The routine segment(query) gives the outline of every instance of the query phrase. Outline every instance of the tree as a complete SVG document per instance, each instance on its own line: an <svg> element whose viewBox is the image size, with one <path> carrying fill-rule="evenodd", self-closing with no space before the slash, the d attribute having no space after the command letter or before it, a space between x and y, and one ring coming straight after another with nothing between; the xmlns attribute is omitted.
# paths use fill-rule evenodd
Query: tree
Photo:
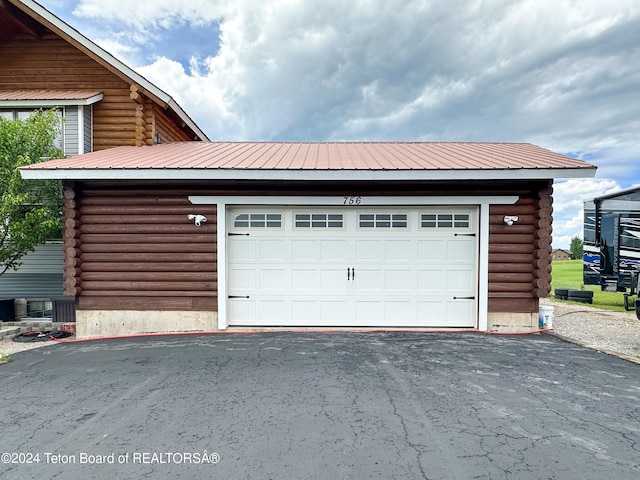
<svg viewBox="0 0 640 480"><path fill-rule="evenodd" d="M52 238L59 237L61 230L61 209L62 199L60 182L48 180L32 180L26 181L21 178L18 167L37 163L46 158L63 158L63 152L54 146L54 141L61 131L60 116L55 110L43 111L35 111L27 120L10 120L0 117L0 275L21 266L20 259L38 245Z"/></svg>
<svg viewBox="0 0 640 480"><path fill-rule="evenodd" d="M570 256L572 260L577 260L583 258L583 241L580 237L576 235L576 236L572 237L570 245Z"/></svg>

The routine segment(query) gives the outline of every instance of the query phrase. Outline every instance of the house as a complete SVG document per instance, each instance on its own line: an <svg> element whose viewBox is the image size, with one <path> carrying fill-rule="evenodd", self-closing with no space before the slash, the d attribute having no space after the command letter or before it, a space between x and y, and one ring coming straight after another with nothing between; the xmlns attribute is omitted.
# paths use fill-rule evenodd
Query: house
<svg viewBox="0 0 640 480"><path fill-rule="evenodd" d="M11 119L25 117L38 108L58 108L64 121L58 144L68 156L77 155L119 146L139 146L165 142L208 140L205 134L171 97L38 4L30 0L5 0L0 2L0 116ZM50 298L62 295L62 241L53 241L39 247L25 258L23 268L0 277L1 298L27 297L32 298Z"/></svg>
<svg viewBox="0 0 640 480"><path fill-rule="evenodd" d="M530 144L482 143L319 143L181 142L141 147L120 147L21 168L23 178L63 180L65 204L65 293L77 299L77 336L88 337L145 332L211 331L238 328L307 327L472 329L482 331L531 331L538 328L539 299L549 294L551 275L552 182L554 178L592 177L596 167Z"/></svg>
<svg viewBox="0 0 640 480"><path fill-rule="evenodd" d="M552 252L552 260L556 261L567 260L571 260L571 254L568 250L562 249L554 249Z"/></svg>

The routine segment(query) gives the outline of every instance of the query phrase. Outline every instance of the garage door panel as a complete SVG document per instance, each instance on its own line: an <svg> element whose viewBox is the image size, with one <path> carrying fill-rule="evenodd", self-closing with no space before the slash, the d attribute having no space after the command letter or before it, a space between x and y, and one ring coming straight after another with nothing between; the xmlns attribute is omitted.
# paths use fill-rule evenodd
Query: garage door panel
<svg viewBox="0 0 640 480"><path fill-rule="evenodd" d="M257 243L253 239L249 240L241 239L236 239L232 242L229 242L228 253L229 261L233 263L241 261L257 261Z"/></svg>
<svg viewBox="0 0 640 480"><path fill-rule="evenodd" d="M317 291L320 287L320 279L315 268L306 269L298 268L293 268L291 271L292 285L292 289L305 292L309 291L310 292Z"/></svg>
<svg viewBox="0 0 640 480"><path fill-rule="evenodd" d="M432 262L441 263L447 259L446 241L443 239L441 240L418 240L417 245L417 261L424 263Z"/></svg>
<svg viewBox="0 0 640 480"><path fill-rule="evenodd" d="M401 292L402 293L408 293L416 290L416 278L415 271L407 268L401 269L390 269L392 268L384 270L385 277L384 288L386 292L393 293Z"/></svg>
<svg viewBox="0 0 640 480"><path fill-rule="evenodd" d="M386 262L399 263L407 263L413 261L416 257L416 249L415 240L387 240L385 243L385 250L384 261Z"/></svg>
<svg viewBox="0 0 640 480"><path fill-rule="evenodd" d="M266 292L273 291L279 292L283 290L291 288L291 276L289 271L283 268L266 268L258 270L257 274L260 280L258 286L259 289Z"/></svg>
<svg viewBox="0 0 640 480"><path fill-rule="evenodd" d="M401 325L406 322L406 318L417 318L417 306L415 301L414 301L408 299L403 301L386 301L384 304L385 321L390 325Z"/></svg>
<svg viewBox="0 0 640 480"><path fill-rule="evenodd" d="M351 258L352 253L346 240L320 240L321 250L321 258L324 263L339 262L343 264Z"/></svg>
<svg viewBox="0 0 640 480"><path fill-rule="evenodd" d="M449 263L457 263L474 264L477 254L476 247L476 243L474 239L466 238L468 239L461 239L451 240L447 242L447 247L446 258Z"/></svg>
<svg viewBox="0 0 640 480"><path fill-rule="evenodd" d="M233 318L235 323L239 325L244 324L254 324L257 319L256 312L256 302L242 299L230 299L228 303L228 312L231 318Z"/></svg>
<svg viewBox="0 0 640 480"><path fill-rule="evenodd" d="M322 259L318 247L318 240L306 239L304 240L291 240L291 251L292 261L297 262L305 262L309 261L318 262Z"/></svg>
<svg viewBox="0 0 640 480"><path fill-rule="evenodd" d="M355 303L355 323L359 326L371 326L380 325L384 320L384 302L380 300L375 300L360 300Z"/></svg>
<svg viewBox="0 0 640 480"><path fill-rule="evenodd" d="M443 320L442 325L454 327L469 326L464 324L461 319L467 318L471 315L474 315L476 307L474 300L456 300L452 302L447 302L446 307L447 316L441 320Z"/></svg>
<svg viewBox="0 0 640 480"><path fill-rule="evenodd" d="M259 260L265 262L275 262L273 261L282 262L289 259L289 243L284 239L271 239L267 240L259 240Z"/></svg>
<svg viewBox="0 0 640 480"><path fill-rule="evenodd" d="M355 259L356 263L365 262L382 262L384 251L384 242L380 240L355 240L356 252Z"/></svg>
<svg viewBox="0 0 640 480"><path fill-rule="evenodd" d="M255 268L239 268L237 267L230 270L228 285L230 294L236 294L236 292L241 293L247 291L253 292L257 286L257 277Z"/></svg>
<svg viewBox="0 0 640 480"><path fill-rule="evenodd" d="M444 277L446 280L446 287L448 291L459 293L473 294L477 282L474 271L464 268L458 270L452 267L447 270Z"/></svg>
<svg viewBox="0 0 640 480"><path fill-rule="evenodd" d="M345 281L347 276L346 269L341 268L337 269L331 269L323 268L319 275L321 280L319 292L324 292L334 294L337 292L344 292L345 288Z"/></svg>
<svg viewBox="0 0 640 480"><path fill-rule="evenodd" d="M349 283L347 288L355 291L359 293L378 293L384 291L385 287L385 272L380 270L379 268L365 267L358 267L354 273L356 280Z"/></svg>
<svg viewBox="0 0 640 480"><path fill-rule="evenodd" d="M446 273L446 269L437 267L427 268L421 267L417 274L417 288L420 293L425 294L433 292L440 292L445 290L447 284L445 283Z"/></svg>
<svg viewBox="0 0 640 480"><path fill-rule="evenodd" d="M320 321L326 325L341 325L353 318L351 309L347 301L322 301L320 304Z"/></svg>

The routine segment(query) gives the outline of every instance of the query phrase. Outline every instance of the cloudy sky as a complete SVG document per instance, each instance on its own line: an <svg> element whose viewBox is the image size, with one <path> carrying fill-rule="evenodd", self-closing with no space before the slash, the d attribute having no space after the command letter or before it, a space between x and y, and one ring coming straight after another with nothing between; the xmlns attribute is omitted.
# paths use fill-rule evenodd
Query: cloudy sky
<svg viewBox="0 0 640 480"><path fill-rule="evenodd" d="M556 181L554 208L554 247L567 248L571 237L582 232L581 200L640 184L640 2L633 0L158 0L137 3L129 0L39 0L41 4L171 95L213 140L318 141L389 140L410 141L478 141L529 142L598 165L596 179Z"/></svg>

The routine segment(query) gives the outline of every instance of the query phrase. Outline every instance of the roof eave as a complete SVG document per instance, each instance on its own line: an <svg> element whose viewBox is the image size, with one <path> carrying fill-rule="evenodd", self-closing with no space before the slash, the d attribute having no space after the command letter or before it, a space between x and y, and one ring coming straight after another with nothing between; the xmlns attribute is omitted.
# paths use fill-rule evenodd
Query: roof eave
<svg viewBox="0 0 640 480"><path fill-rule="evenodd" d="M138 84L149 94L155 98L156 102L172 108L185 123L204 141L209 141L208 137L178 105L170 96L112 55L40 5L32 0L8 0L13 4L30 15L35 15L41 23L45 23L47 27L73 44L77 47L98 57L110 67L114 73L132 83Z"/></svg>
<svg viewBox="0 0 640 480"><path fill-rule="evenodd" d="M103 94L101 93L87 98L69 99L27 99L21 100L17 99L13 100L0 100L0 108L12 108L35 107L57 107L64 106L91 105L103 100Z"/></svg>
<svg viewBox="0 0 640 480"><path fill-rule="evenodd" d="M272 180L309 181L443 181L490 180L543 180L573 178L593 178L597 168L502 169L458 170L325 170L247 169L174 169L170 168L158 169L145 168L133 169L120 169L116 168L102 169L62 169L30 168L26 167L19 170L24 179L93 180L149 180L156 181L161 180Z"/></svg>

